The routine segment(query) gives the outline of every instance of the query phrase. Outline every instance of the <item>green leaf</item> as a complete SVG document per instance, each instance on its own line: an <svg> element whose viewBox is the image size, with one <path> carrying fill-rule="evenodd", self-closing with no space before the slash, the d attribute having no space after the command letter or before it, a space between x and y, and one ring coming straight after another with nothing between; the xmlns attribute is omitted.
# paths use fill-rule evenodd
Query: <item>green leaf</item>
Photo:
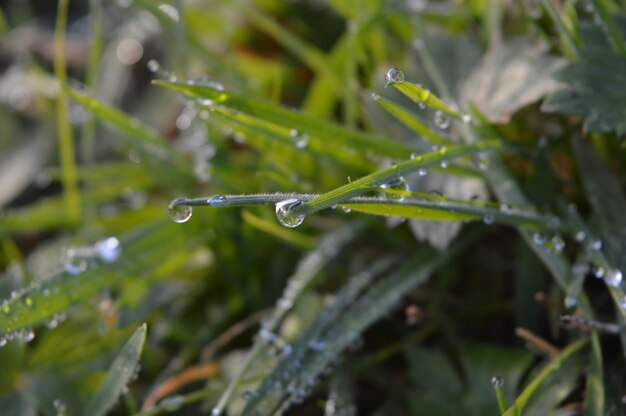
<svg viewBox="0 0 626 416"><path fill-rule="evenodd" d="M586 338L574 342L569 345L540 372L528 385L518 397L508 410L503 416L515 416L524 414L525 409L534 395L541 393L541 388L548 377L552 375L559 370L560 366L567 360L574 355L590 341Z"/></svg>
<svg viewBox="0 0 626 416"><path fill-rule="evenodd" d="M145 342L147 327L145 323L137 329L118 354L109 369L101 385L96 393L86 405L83 414L97 416L101 416L106 414L111 409L118 399L126 385L130 382L132 377L137 370L137 366Z"/></svg>

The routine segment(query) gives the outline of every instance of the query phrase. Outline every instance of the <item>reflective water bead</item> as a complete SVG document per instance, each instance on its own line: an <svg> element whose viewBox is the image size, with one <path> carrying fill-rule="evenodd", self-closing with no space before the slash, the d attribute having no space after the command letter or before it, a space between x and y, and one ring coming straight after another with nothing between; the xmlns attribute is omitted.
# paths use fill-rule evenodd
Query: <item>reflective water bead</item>
<svg viewBox="0 0 626 416"><path fill-rule="evenodd" d="M611 286L616 288L620 286L623 278L621 270L615 269L605 275L605 279L607 283Z"/></svg>
<svg viewBox="0 0 626 416"><path fill-rule="evenodd" d="M404 81L405 80L404 73L400 70L396 68L390 68L385 75L385 80L388 86L396 83L400 83Z"/></svg>
<svg viewBox="0 0 626 416"><path fill-rule="evenodd" d="M164 410L171 412L175 411L181 408L185 403L185 397L181 395L174 395L163 399L160 403L160 407L164 408Z"/></svg>
<svg viewBox="0 0 626 416"><path fill-rule="evenodd" d="M292 209L302 204L300 200L294 198L290 199L276 203L275 210L277 218L281 225L289 228L293 228L298 226L302 223L304 219L304 215L296 216L291 216L287 213Z"/></svg>
<svg viewBox="0 0 626 416"><path fill-rule="evenodd" d="M147 67L150 72L155 73L159 71L160 69L160 65L157 60L152 59L147 62Z"/></svg>
<svg viewBox="0 0 626 416"><path fill-rule="evenodd" d="M66 253L66 258L63 265L65 271L72 275L77 275L87 270L88 266L88 261L78 255L74 249L69 249Z"/></svg>
<svg viewBox="0 0 626 416"><path fill-rule="evenodd" d="M159 10L169 17L169 18L175 22L179 22L180 19L179 12L175 7L169 4L162 4L158 6Z"/></svg>
<svg viewBox="0 0 626 416"><path fill-rule="evenodd" d="M177 223L183 223L187 221L191 218L192 214L192 207L186 204L186 198L177 198L170 203L168 207L168 213L171 220Z"/></svg>
<svg viewBox="0 0 626 416"><path fill-rule="evenodd" d="M450 125L450 120L448 116L443 113L443 112L439 110L435 112L434 118L434 122L437 127L443 130L447 129Z"/></svg>
<svg viewBox="0 0 626 416"><path fill-rule="evenodd" d="M545 237L542 233L538 232L537 232L533 234L533 240L534 244L539 245L544 245L545 243Z"/></svg>
<svg viewBox="0 0 626 416"><path fill-rule="evenodd" d="M225 205L226 199L224 195L215 195L208 199L207 203L212 207L221 207Z"/></svg>
<svg viewBox="0 0 626 416"><path fill-rule="evenodd" d="M492 224L494 221L494 216L491 214L485 214L483 218L483 222L488 225Z"/></svg>
<svg viewBox="0 0 626 416"><path fill-rule="evenodd" d="M551 240L553 246L555 251L557 252L561 252L565 247L565 242L561 236L559 235L555 235Z"/></svg>
<svg viewBox="0 0 626 416"><path fill-rule="evenodd" d="M504 381L502 377L498 376L494 376L493 378L492 376L491 382L492 386L496 388L502 388L504 384Z"/></svg>
<svg viewBox="0 0 626 416"><path fill-rule="evenodd" d="M2 304L0 307L0 311L5 314L9 314L11 310L11 309L7 300L3 300Z"/></svg>
<svg viewBox="0 0 626 416"><path fill-rule="evenodd" d="M20 337L24 342L28 343L35 339L35 334L32 328L28 328L28 329L23 330L21 334L20 333Z"/></svg>
<svg viewBox="0 0 626 416"><path fill-rule="evenodd" d="M586 235L585 231L579 230L581 231L576 232L575 237L575 241L576 241L580 243L584 242L585 238L586 240Z"/></svg>
<svg viewBox="0 0 626 416"><path fill-rule="evenodd" d="M301 132L296 129L292 129L290 132L290 137L294 144L297 149L301 149L305 148L308 144L309 140L309 136L307 133Z"/></svg>
<svg viewBox="0 0 626 416"><path fill-rule="evenodd" d="M422 168L418 170L418 175L423 177L427 175L428 174L428 170L426 168Z"/></svg>
<svg viewBox="0 0 626 416"><path fill-rule="evenodd" d="M601 266L596 266L593 271L594 277L598 278L599 279L605 276L605 269Z"/></svg>
<svg viewBox="0 0 626 416"><path fill-rule="evenodd" d="M0 337L0 347L2 347L6 345L7 343L7 339L4 337Z"/></svg>
<svg viewBox="0 0 626 416"><path fill-rule="evenodd" d="M566 296L564 300L564 304L566 308L570 309L574 308L577 304L577 301L575 297L570 296Z"/></svg>
<svg viewBox="0 0 626 416"><path fill-rule="evenodd" d="M416 153L411 153L410 158L412 160L419 161L423 158L422 157L420 154Z"/></svg>
<svg viewBox="0 0 626 416"><path fill-rule="evenodd" d="M96 243L96 249L98 256L103 262L107 263L111 263L116 261L119 257L121 253L121 248L119 240L115 237L108 237Z"/></svg>
<svg viewBox="0 0 626 416"><path fill-rule="evenodd" d="M351 212L351 208L344 206L341 207L341 208L344 213L349 213Z"/></svg>
<svg viewBox="0 0 626 416"><path fill-rule="evenodd" d="M468 114L463 114L461 117L462 122L468 124L472 122L472 116Z"/></svg>
<svg viewBox="0 0 626 416"><path fill-rule="evenodd" d="M440 162L440 166L442 169L446 169L448 166L448 161L442 161Z"/></svg>
<svg viewBox="0 0 626 416"><path fill-rule="evenodd" d="M386 184L381 185L381 188L385 189L403 191L410 192L410 188L402 176L398 178L391 181ZM391 199L400 201L404 200L404 195L386 195Z"/></svg>
<svg viewBox="0 0 626 416"><path fill-rule="evenodd" d="M309 349L313 350L311 351L319 352L323 351L325 348L325 342L320 340L311 340L308 345Z"/></svg>
<svg viewBox="0 0 626 416"><path fill-rule="evenodd" d="M597 251L601 250L602 246L602 240L597 238L595 239L593 239L590 244L590 247L593 251Z"/></svg>
<svg viewBox="0 0 626 416"><path fill-rule="evenodd" d="M626 309L626 296L623 296L620 300L620 306L622 309Z"/></svg>
<svg viewBox="0 0 626 416"><path fill-rule="evenodd" d="M216 407L211 410L211 416L219 416L221 413L220 409Z"/></svg>

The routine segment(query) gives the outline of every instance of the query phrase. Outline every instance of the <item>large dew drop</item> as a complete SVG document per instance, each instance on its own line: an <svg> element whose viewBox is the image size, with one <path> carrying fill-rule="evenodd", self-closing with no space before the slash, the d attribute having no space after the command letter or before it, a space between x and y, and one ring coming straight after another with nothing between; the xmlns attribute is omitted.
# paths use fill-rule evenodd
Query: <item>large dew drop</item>
<svg viewBox="0 0 626 416"><path fill-rule="evenodd" d="M396 68L390 68L385 75L386 85L394 85L392 84L404 82L405 79L404 74L402 71Z"/></svg>
<svg viewBox="0 0 626 416"><path fill-rule="evenodd" d="M494 376L491 380L491 383L494 388L502 388L504 384L504 381L502 377L498 376Z"/></svg>
<svg viewBox="0 0 626 416"><path fill-rule="evenodd" d="M620 270L616 269L605 274L605 279L607 284L615 288L619 287L621 284L623 277L622 273Z"/></svg>
<svg viewBox="0 0 626 416"><path fill-rule="evenodd" d="M435 125L439 128L443 130L447 129L450 125L450 118L447 116L441 111L436 111L434 117L434 119Z"/></svg>
<svg viewBox="0 0 626 416"><path fill-rule="evenodd" d="M183 223L187 221L191 218L192 214L192 207L186 204L186 198L177 198L170 203L168 207L168 213L171 220L177 223Z"/></svg>
<svg viewBox="0 0 626 416"><path fill-rule="evenodd" d="M309 140L309 136L307 133L301 132L296 129L292 129L290 132L290 137L294 145L297 149L301 149L305 148L308 144Z"/></svg>
<svg viewBox="0 0 626 416"><path fill-rule="evenodd" d="M284 201L276 203L275 207L276 209L276 215L279 222L284 226L289 228L293 228L298 226L302 223L304 219L304 215L296 216L289 216L287 215L290 210L302 204L301 200L295 199L289 199Z"/></svg>
<svg viewBox="0 0 626 416"><path fill-rule="evenodd" d="M96 243L95 247L100 260L106 263L111 263L116 261L119 257L121 253L121 248L119 240L115 237L108 237Z"/></svg>
<svg viewBox="0 0 626 416"><path fill-rule="evenodd" d="M393 190L410 192L410 188L402 176L398 178L393 180L385 184L381 185L381 188L386 189ZM405 200L403 195L387 194L387 198L399 201Z"/></svg>

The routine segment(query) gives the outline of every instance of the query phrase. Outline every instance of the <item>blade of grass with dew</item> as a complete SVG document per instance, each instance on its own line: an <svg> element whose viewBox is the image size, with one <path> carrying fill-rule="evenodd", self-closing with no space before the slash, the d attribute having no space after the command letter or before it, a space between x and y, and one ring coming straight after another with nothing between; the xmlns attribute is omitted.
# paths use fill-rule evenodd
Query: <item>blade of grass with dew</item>
<svg viewBox="0 0 626 416"><path fill-rule="evenodd" d="M313 323L299 336L291 351L272 371L262 382L242 412L242 416L259 414L259 411L273 409L282 398L288 386L292 385L294 390L299 390L304 375L302 368L311 345L323 346L324 342L321 338L323 331L339 318L342 312L357 299L358 295L378 277L383 273L388 271L398 260L398 256L387 256L378 260L352 278L348 282L336 295L333 303L320 313ZM312 378L316 377L319 373L314 373ZM279 389L275 389L277 385L283 386ZM306 381L312 379L308 375Z"/></svg>
<svg viewBox="0 0 626 416"><path fill-rule="evenodd" d="M384 156L396 158L406 158L412 153L410 149L389 139L375 136L351 130L330 122L311 116L301 112L240 95L211 88L205 85L192 85L181 83L162 81L154 81L152 84L178 90L193 99L207 99L213 101L216 106L221 105L236 111L291 129L295 129L299 131L325 140L326 145L333 146L347 146L365 152L370 152Z"/></svg>
<svg viewBox="0 0 626 416"><path fill-rule="evenodd" d="M287 215L293 218L302 215L307 215L335 205L367 192L370 186L382 185L410 173L435 165L439 165L442 161L446 161L469 154L488 151L501 150L505 147L501 141L484 141L475 144L441 148L440 150L422 155L417 158L401 162L389 168L378 171L321 195L312 200L299 205L288 211Z"/></svg>
<svg viewBox="0 0 626 416"><path fill-rule="evenodd" d="M138 369L137 365L145 342L146 336L147 326L144 322L135 332L123 347L114 360L98 390L86 405L83 414L95 416L101 416L106 414L115 404L126 386L131 380L133 376Z"/></svg>
<svg viewBox="0 0 626 416"><path fill-rule="evenodd" d="M401 106L376 94L373 95L375 101L384 109L396 119L406 126L406 127L420 135L432 143L438 145L442 145L446 146L454 144L431 130L428 126L419 120L416 115L413 114Z"/></svg>
<svg viewBox="0 0 626 416"><path fill-rule="evenodd" d="M414 102L424 105L435 110L441 111L457 119L461 119L462 115L457 111L451 108L447 105L433 93L429 90L411 82L407 81L400 81L396 82L390 82L389 85L391 85Z"/></svg>
<svg viewBox="0 0 626 416"><path fill-rule="evenodd" d="M528 385L504 414L503 416L514 416L523 415L524 409L527 404L532 397L539 389L544 381L552 374L559 369L562 363L570 358L577 353L588 344L589 340L587 337L574 342L569 345L562 351L560 355L551 361Z"/></svg>
<svg viewBox="0 0 626 416"><path fill-rule="evenodd" d="M255 132L270 140L280 143L289 148L296 150L294 140L291 136L291 130L281 126L228 109L218 109L214 110L214 115L222 121L236 129L244 128L249 132ZM349 153L327 145L327 141L314 136L309 136L309 143L302 149L296 149L301 153L313 153L314 155L327 156L334 162L347 169L370 170L375 166L358 155ZM260 146L266 143L259 143ZM302 169L299 165L298 170Z"/></svg>
<svg viewBox="0 0 626 416"><path fill-rule="evenodd" d="M65 202L66 215L72 222L78 221L81 215L81 205L76 168L75 154L72 131L69 120L69 107L66 90L67 86L66 51L65 44L67 20L69 5L69 0L60 0L58 3L56 25L54 35L54 73L59 85L56 106L56 118L59 147Z"/></svg>
<svg viewBox="0 0 626 416"><path fill-rule="evenodd" d="M276 331L290 309L311 286L314 279L323 268L339 254L342 248L354 240L364 228L364 223L356 221L347 224L336 230L328 233L321 238L315 248L307 254L298 262L295 272L288 280L282 296L277 303L277 306L265 322L264 329L270 332ZM263 350L268 346L268 340L258 336L253 346L239 372L234 378L230 380L228 386L221 396L215 408L217 412L221 412L229 402L233 393L254 361L258 359Z"/></svg>
<svg viewBox="0 0 626 416"><path fill-rule="evenodd" d="M267 408L279 408L284 411L295 401L302 397L302 392L308 395L320 375L328 365L338 358L342 351L356 340L364 330L378 320L394 306L407 291L426 281L431 274L461 251L474 236L470 235L456 241L445 253L439 254L429 247L412 254L411 259L403 263L377 283L371 284L372 280L389 266L381 262L375 263L380 270L367 269L348 282L337 294L333 303L305 331L294 345L291 354L284 358L258 389L244 410L243 415L255 415ZM277 396L274 385L277 380L288 390L285 396L280 391ZM389 257L388 262L394 260Z"/></svg>
<svg viewBox="0 0 626 416"><path fill-rule="evenodd" d="M8 333L33 326L67 309L75 303L84 302L104 289L111 288L123 282L130 276L144 275L157 268L173 252L184 249L196 239L190 238L189 227L185 230L169 222L153 225L133 232L120 239L121 251L119 259L113 264L94 264L78 275L73 275L64 271L54 273L47 279L36 281L27 288L21 291L19 295L3 302L0 308L0 333Z"/></svg>

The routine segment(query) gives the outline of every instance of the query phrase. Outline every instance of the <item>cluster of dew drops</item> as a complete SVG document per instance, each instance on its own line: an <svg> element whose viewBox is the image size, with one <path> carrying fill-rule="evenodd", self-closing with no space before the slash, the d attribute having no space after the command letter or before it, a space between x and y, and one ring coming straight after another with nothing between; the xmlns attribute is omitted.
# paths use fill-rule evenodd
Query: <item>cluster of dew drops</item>
<svg viewBox="0 0 626 416"><path fill-rule="evenodd" d="M89 265L96 261L108 264L116 261L119 257L121 253L121 245L119 240L115 237L107 237L97 242L92 246L70 248L64 253L63 267L66 272L72 275L78 275L88 269ZM33 328L26 328L6 333L0 336L0 348L8 343L7 342L15 339L23 341L28 343L36 337ZM11 292L10 300L21 298L24 306L31 307L36 307L34 299L27 295L25 290ZM65 313L59 313L54 315L44 322L45 326L49 329L54 329L65 320ZM0 304L0 313L8 316L13 312L11 304L8 300L3 300ZM57 286L53 288L43 288L41 292L44 297L48 297L54 293L58 293L59 289Z"/></svg>

